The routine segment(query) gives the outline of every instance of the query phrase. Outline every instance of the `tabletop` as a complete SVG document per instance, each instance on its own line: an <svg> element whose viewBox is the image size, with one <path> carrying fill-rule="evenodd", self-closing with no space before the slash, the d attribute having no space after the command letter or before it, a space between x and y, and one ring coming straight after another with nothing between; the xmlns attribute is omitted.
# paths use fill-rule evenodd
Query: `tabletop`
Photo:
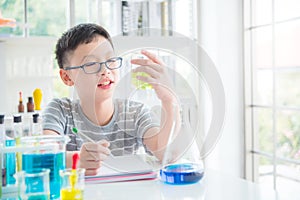
<svg viewBox="0 0 300 200"><path fill-rule="evenodd" d="M204 177L198 183L187 185L172 185L164 183L158 179L152 180L122 182L98 184L87 184L85 190L85 199L102 199L100 200L127 199L134 200L136 199L151 200L155 199L170 200L182 199L187 200L216 200L220 199L241 200L282 200L286 199L293 200L300 199L300 195L296 196L280 196L272 189L268 188L268 189L246 180L226 175L216 171L210 170L206 170Z"/></svg>
<svg viewBox="0 0 300 200"><path fill-rule="evenodd" d="M196 183L187 185L174 185L166 184L159 180L159 178L152 180L146 180L119 182L109 183L85 184L84 199L89 200L91 199L96 200L120 200L124 199L137 200L213 200L288 200L300 200L300 193L296 191L293 193L286 193L280 195L270 187L266 188L252 182L243 179L230 176L223 173L211 170L205 170L205 174L202 180ZM9 195L4 195L1 199L9 200L18 199Z"/></svg>

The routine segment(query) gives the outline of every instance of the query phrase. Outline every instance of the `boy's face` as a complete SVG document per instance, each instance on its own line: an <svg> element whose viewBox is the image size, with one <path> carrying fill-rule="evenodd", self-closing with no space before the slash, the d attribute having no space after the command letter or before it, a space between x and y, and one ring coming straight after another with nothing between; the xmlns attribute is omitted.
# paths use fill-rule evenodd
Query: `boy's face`
<svg viewBox="0 0 300 200"><path fill-rule="evenodd" d="M75 69L69 70L62 70L68 75L75 87L81 101L86 102L93 100L97 103L112 98L114 90L119 79L119 70L117 69L111 70L105 67L105 64L101 64L101 69L98 73L90 74L86 74L82 68ZM82 66L83 64L95 62L105 62L111 58L115 57L113 49L109 41L102 36L98 36L91 42L87 44L82 44L77 47L72 53L68 55L69 66L65 67Z"/></svg>

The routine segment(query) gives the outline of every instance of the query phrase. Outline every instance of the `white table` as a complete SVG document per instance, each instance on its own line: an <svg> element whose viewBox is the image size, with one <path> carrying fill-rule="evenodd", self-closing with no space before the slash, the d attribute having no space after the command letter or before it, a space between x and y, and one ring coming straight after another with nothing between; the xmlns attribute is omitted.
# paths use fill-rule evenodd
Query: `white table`
<svg viewBox="0 0 300 200"><path fill-rule="evenodd" d="M93 184L86 185L85 192L85 199L90 200L90 199L113 200L127 199L134 200L136 199L141 200L154 200L158 199L167 200L172 200L181 199L190 200L194 199L201 200L271 200L299 200L300 196L280 197L273 189L264 189L258 185L251 182L229 176L214 171L208 170L201 181L195 184L187 185L171 185L165 184L158 180L135 181L127 182Z"/></svg>

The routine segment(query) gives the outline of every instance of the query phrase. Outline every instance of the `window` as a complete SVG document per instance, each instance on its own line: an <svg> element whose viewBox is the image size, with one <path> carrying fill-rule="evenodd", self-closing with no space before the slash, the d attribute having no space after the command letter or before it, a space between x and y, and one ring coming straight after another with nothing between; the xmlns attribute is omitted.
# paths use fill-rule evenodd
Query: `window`
<svg viewBox="0 0 300 200"><path fill-rule="evenodd" d="M23 92L24 97L28 96L32 96L32 92L37 86L43 90L43 101L45 104L54 96L59 97L68 95L68 89L63 84L58 75L58 67L53 55L56 39L62 32L66 30L66 11L67 5L66 1L58 0L51 1L45 0L0 0L0 9L1 13L4 18L15 18L17 26L13 28L9 27L0 27L0 39L5 49L4 53L5 59L0 61L0 66L4 68L6 73L0 75L5 80L7 87L5 97L7 113L15 112L15 101L16 95L19 91Z"/></svg>
<svg viewBox="0 0 300 200"><path fill-rule="evenodd" d="M50 1L46 0L23 0L25 1L17 0L9 0L11 1L4 0L0 0L0 10L3 16L3 17L12 18L16 19L17 24L18 25L14 28L5 27L0 29L0 37L7 36L59 36L66 28L66 17L65 13L67 5L65 1L57 0ZM25 4L27 9L25 10Z"/></svg>
<svg viewBox="0 0 300 200"><path fill-rule="evenodd" d="M23 22L23 18L24 14L23 10L24 6L24 2L23 1L11 0L13 1L0 0L0 11L2 15L3 18L13 18L18 22ZM14 28L6 27L1 27L0 30L0 37L13 35L20 36L18 35L23 35L23 29L19 26L18 26Z"/></svg>
<svg viewBox="0 0 300 200"><path fill-rule="evenodd" d="M245 42L245 52L246 120L246 142L247 146L246 167L246 177L261 184L266 185L275 189L281 194L298 189L300 185L300 89L300 59L299 55L300 49L300 15L298 11L300 10L300 1L296 0L244 0L245 26L244 32Z"/></svg>

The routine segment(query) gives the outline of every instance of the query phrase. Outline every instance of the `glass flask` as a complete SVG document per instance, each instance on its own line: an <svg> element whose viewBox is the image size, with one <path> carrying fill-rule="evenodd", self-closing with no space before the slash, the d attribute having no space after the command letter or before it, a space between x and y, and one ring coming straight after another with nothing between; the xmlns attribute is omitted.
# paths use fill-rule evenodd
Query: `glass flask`
<svg viewBox="0 0 300 200"><path fill-rule="evenodd" d="M189 118L189 109L185 108L181 110L180 118L182 119L177 123L176 129L170 134L169 143L165 150L160 172L160 179L164 182L168 184L174 184L178 185L185 184L190 184L195 183L201 180L204 174L204 167L203 162L200 156L199 146L199 136L195 135L200 133L193 130L196 130L192 128ZM197 136L197 142L195 141Z"/></svg>

